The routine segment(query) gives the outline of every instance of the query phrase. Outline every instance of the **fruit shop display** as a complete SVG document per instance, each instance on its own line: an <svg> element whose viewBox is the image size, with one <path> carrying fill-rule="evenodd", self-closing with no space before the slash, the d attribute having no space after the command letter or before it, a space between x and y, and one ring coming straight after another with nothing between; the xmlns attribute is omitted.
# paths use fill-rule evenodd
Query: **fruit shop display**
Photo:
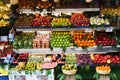
<svg viewBox="0 0 120 80"><path fill-rule="evenodd" d="M71 64L76 64L76 61L77 59L75 54L66 54L65 61L66 59L66 63Z"/></svg>
<svg viewBox="0 0 120 80"><path fill-rule="evenodd" d="M91 17L90 20L90 25L100 26L103 25L110 25L110 23L108 19L101 18L97 16L93 17Z"/></svg>
<svg viewBox="0 0 120 80"><path fill-rule="evenodd" d="M37 0L37 6L41 9L47 9L52 7L52 2L46 1L48 2L42 2L41 0Z"/></svg>
<svg viewBox="0 0 120 80"><path fill-rule="evenodd" d="M61 53L63 54L53 54L52 58L52 62L57 62L59 64L64 64L65 62L65 54Z"/></svg>
<svg viewBox="0 0 120 80"><path fill-rule="evenodd" d="M115 8L109 7L101 7L101 13L107 15L105 14L116 16L120 16L120 7L113 7Z"/></svg>
<svg viewBox="0 0 120 80"><path fill-rule="evenodd" d="M103 66L97 66L96 68L96 72L100 74L108 74L112 71L111 70L110 66L106 66L102 65Z"/></svg>
<svg viewBox="0 0 120 80"><path fill-rule="evenodd" d="M58 28L63 26L64 27L68 27L72 25L70 19L68 18L53 18L52 23L51 21L51 25L53 28L56 27Z"/></svg>
<svg viewBox="0 0 120 80"><path fill-rule="evenodd" d="M66 64L62 66L62 71L63 73L68 75L72 75L76 74L77 70L77 68L76 64Z"/></svg>
<svg viewBox="0 0 120 80"><path fill-rule="evenodd" d="M89 22L89 18L87 18L83 13L79 14L81 13L74 13L73 15L72 13L71 19L71 23L75 25L73 26L89 26L90 20Z"/></svg>
<svg viewBox="0 0 120 80"><path fill-rule="evenodd" d="M78 47L91 47L96 46L96 44L94 40L94 37L93 32L89 32L79 31L74 31L73 33L73 37L74 43L78 45Z"/></svg>
<svg viewBox="0 0 120 80"><path fill-rule="evenodd" d="M32 14L21 14L16 21L14 25L16 27L31 27L32 26L33 18L34 20L34 15Z"/></svg>
<svg viewBox="0 0 120 80"><path fill-rule="evenodd" d="M24 70L25 68L25 62L19 62L17 66L14 68L19 71L21 70Z"/></svg>
<svg viewBox="0 0 120 80"><path fill-rule="evenodd" d="M38 26L42 27L47 26L45 27L50 27L51 25L51 23L52 17L48 16L41 16L41 15L36 13L35 15L35 19L33 20L32 25L35 27L40 27Z"/></svg>
<svg viewBox="0 0 120 80"><path fill-rule="evenodd" d="M100 32L102 31L98 32L100 31L96 32L96 43L97 45L108 46L113 46L117 44L117 43L114 32L103 32L105 31Z"/></svg>
<svg viewBox="0 0 120 80"><path fill-rule="evenodd" d="M47 31L49 32L43 33L41 32L40 34L36 35L34 40L33 41L33 48L49 48L49 44L50 36L51 32Z"/></svg>
<svg viewBox="0 0 120 80"><path fill-rule="evenodd" d="M71 33L66 31L65 32L63 31L55 31L54 33L53 31L50 39L50 43L51 47L60 48L73 46L71 35Z"/></svg>
<svg viewBox="0 0 120 80"><path fill-rule="evenodd" d="M118 55L113 55L105 54L107 55L97 54L91 54L91 56L90 54L91 58L95 64L119 64L120 62L120 56Z"/></svg>
<svg viewBox="0 0 120 80"><path fill-rule="evenodd" d="M91 55L85 54L86 55L80 54L76 54L77 60L77 65L80 66L84 65L84 66L88 65L93 66L94 64L90 56Z"/></svg>
<svg viewBox="0 0 120 80"><path fill-rule="evenodd" d="M35 0L23 1L25 0L19 0L19 8L22 9L33 9L35 6Z"/></svg>
<svg viewBox="0 0 120 80"><path fill-rule="evenodd" d="M34 35L36 34L33 33L25 33L15 36L14 43L13 44L13 48L18 49L25 48L23 49L28 48L32 48Z"/></svg>
<svg viewBox="0 0 120 80"><path fill-rule="evenodd" d="M4 27L9 26L10 23L9 20L10 17L8 15L10 10L8 6L4 3L1 1L0 2L0 27Z"/></svg>

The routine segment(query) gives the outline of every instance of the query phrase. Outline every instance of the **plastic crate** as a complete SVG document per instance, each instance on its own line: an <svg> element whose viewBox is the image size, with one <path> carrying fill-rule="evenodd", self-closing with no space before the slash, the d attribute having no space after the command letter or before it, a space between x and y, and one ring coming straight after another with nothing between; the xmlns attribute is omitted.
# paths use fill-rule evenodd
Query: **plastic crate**
<svg viewBox="0 0 120 80"><path fill-rule="evenodd" d="M9 80L9 77L7 76L0 76L0 80Z"/></svg>

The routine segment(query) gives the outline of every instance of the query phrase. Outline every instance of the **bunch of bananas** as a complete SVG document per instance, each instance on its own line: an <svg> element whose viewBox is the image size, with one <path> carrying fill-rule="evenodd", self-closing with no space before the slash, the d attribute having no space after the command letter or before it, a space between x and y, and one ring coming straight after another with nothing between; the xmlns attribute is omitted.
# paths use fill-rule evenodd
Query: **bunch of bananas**
<svg viewBox="0 0 120 80"><path fill-rule="evenodd" d="M0 27L4 27L9 25L11 23L7 20L11 17L8 16L9 12L9 10L10 10L8 6L1 1L0 2Z"/></svg>
<svg viewBox="0 0 120 80"><path fill-rule="evenodd" d="M3 75L8 75L9 73L10 72L1 68L0 69L0 74Z"/></svg>
<svg viewBox="0 0 120 80"><path fill-rule="evenodd" d="M43 64L41 62L37 62L36 68L39 70L42 70L41 64Z"/></svg>
<svg viewBox="0 0 120 80"><path fill-rule="evenodd" d="M6 6L1 0L0 2L0 10L3 11L9 11L10 10L8 6Z"/></svg>
<svg viewBox="0 0 120 80"><path fill-rule="evenodd" d="M25 63L23 62L19 62L17 66L14 68L19 71L24 69L25 67Z"/></svg>
<svg viewBox="0 0 120 80"><path fill-rule="evenodd" d="M32 70L32 71L36 69L36 63L32 62L28 62L26 65L25 69L28 70Z"/></svg>

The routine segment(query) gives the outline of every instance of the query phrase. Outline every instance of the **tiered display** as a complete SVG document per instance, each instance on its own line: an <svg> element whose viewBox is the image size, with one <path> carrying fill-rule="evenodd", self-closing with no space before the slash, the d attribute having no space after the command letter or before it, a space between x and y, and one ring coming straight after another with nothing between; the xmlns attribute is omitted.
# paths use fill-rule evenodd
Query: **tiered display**
<svg viewBox="0 0 120 80"><path fill-rule="evenodd" d="M19 16L16 20L13 28L17 29L15 35L13 44L9 43L10 42L0 41L0 72L2 76L4 75L9 76L10 79L15 80L32 80L30 79L39 80L57 80L60 76L59 80L60 80L64 79L66 75L73 76L77 79L84 80L81 78L85 76L79 74L85 74L88 76L95 77L99 75L109 75L114 80L118 80L120 79L116 79L116 74L112 69L120 64L120 56L118 55L120 51L120 34L119 36L120 30L115 30L119 28L119 6L115 9L114 9L101 8L101 14L96 16L89 16L87 12L82 12L80 13L74 12L69 15L64 13L58 14L58 16L54 15L54 13L51 9L58 7L58 8L62 5L70 6L69 3L72 4L75 8L80 6L74 5L79 1L75 0L67 1L63 0L62 2L60 1L55 1L51 2L51 0L28 0L30 1L19 0L19 6L20 12ZM8 26L10 24L9 22L9 18L8 13L10 9L4 4L0 1L0 27ZM44 14L45 15L38 13L32 11L38 10L41 11L42 9L46 9L52 13ZM118 27L113 26L112 22L113 18L114 16L114 20L118 19L117 24ZM92 7L92 5L90 5L89 1L86 1L87 5ZM29 11L32 13L25 13ZM54 71L51 70L55 70L55 74L54 76ZM102 54L104 53L109 53L107 54ZM47 31L42 31L42 30L46 30ZM24 10L26 11L24 14ZM87 75L87 73L91 74ZM57 74L58 76L57 78L56 76ZM95 74L95 76L92 75ZM0 39L1 41L1 36ZM97 72L96 74L94 73ZM55 75L55 79L54 78Z"/></svg>

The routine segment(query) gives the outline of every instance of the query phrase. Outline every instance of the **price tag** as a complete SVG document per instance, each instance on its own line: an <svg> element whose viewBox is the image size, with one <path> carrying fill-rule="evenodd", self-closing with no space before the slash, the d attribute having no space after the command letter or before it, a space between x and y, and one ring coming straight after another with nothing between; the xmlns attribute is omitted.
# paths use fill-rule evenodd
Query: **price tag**
<svg viewBox="0 0 120 80"><path fill-rule="evenodd" d="M120 45L117 45L117 47L120 47Z"/></svg>
<svg viewBox="0 0 120 80"><path fill-rule="evenodd" d="M88 28L84 31L87 32L92 32L92 29L90 28Z"/></svg>
<svg viewBox="0 0 120 80"><path fill-rule="evenodd" d="M1 36L0 41L8 41L8 37L6 36Z"/></svg>
<svg viewBox="0 0 120 80"><path fill-rule="evenodd" d="M113 27L109 27L111 28L107 28L106 31L107 32L113 32Z"/></svg>

